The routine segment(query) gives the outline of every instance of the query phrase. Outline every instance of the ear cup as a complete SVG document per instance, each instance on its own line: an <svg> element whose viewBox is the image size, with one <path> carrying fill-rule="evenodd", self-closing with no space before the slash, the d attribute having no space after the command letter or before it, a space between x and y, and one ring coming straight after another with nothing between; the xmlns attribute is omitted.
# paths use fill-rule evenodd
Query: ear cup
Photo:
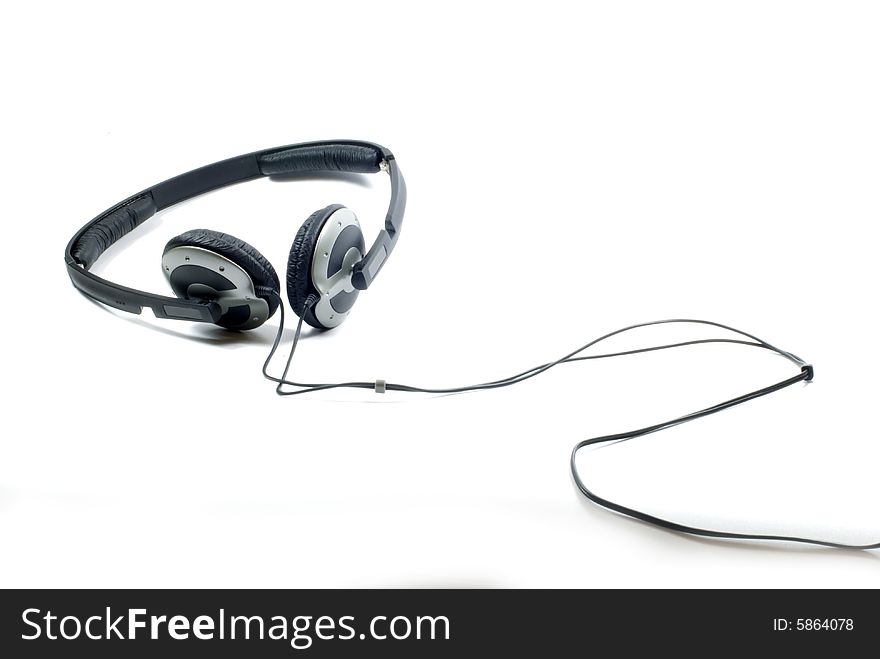
<svg viewBox="0 0 880 659"><path fill-rule="evenodd" d="M256 295L265 300L269 308L269 317L274 314L280 301L280 284L278 276L270 262L255 248L246 242L231 235L211 230L199 229L185 232L167 242L163 254L177 247L197 247L214 252L228 259L243 269L252 280Z"/></svg>
<svg viewBox="0 0 880 659"><path fill-rule="evenodd" d="M328 329L316 317L311 309L303 316L306 299L310 294L320 296L313 283L311 273L314 254L320 232L328 218L336 211L345 207L339 204L333 204L315 212L307 218L295 236L290 252L287 271L287 284L288 298L292 309L310 325L320 329Z"/></svg>

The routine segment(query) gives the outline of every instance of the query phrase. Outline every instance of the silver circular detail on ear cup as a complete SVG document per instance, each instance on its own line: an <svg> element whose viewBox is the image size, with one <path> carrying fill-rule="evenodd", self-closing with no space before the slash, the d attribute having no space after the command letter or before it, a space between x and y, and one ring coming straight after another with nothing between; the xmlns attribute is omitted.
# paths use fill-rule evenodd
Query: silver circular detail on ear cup
<svg viewBox="0 0 880 659"><path fill-rule="evenodd" d="M175 292L180 297L209 299L219 303L223 316L234 307L248 307L247 320L235 325L234 329L248 330L257 327L268 319L269 306L265 299L257 297L253 281L246 271L233 261L210 250L192 246L181 246L169 250L162 256L162 270ZM174 274L179 267L201 268L208 272L200 274L196 269L192 277L180 278ZM186 290L181 290L181 278Z"/></svg>
<svg viewBox="0 0 880 659"><path fill-rule="evenodd" d="M336 327L346 319L352 302L342 310L333 307L333 299L342 294L358 295L352 283L352 269L363 257L364 243L358 220L354 213L347 208L340 208L332 213L324 223L318 237L312 259L311 272L312 284L321 296L312 311L319 322L326 328ZM338 240L349 227L357 227L357 239L346 249L339 269L332 273L328 273L328 261L334 253Z"/></svg>

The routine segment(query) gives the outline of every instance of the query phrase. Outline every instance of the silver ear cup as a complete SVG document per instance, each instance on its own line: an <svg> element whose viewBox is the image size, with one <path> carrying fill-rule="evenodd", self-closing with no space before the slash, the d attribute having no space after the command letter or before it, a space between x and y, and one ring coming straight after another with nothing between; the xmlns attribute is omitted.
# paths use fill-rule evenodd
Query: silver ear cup
<svg viewBox="0 0 880 659"><path fill-rule="evenodd" d="M221 307L222 315L217 324L230 329L252 329L264 323L269 318L269 304L256 295L254 283L246 271L231 260L210 250L192 246L179 246L166 251L162 258L163 271L176 296L186 299L206 299L216 301Z"/></svg>
<svg viewBox="0 0 880 659"><path fill-rule="evenodd" d="M312 283L319 296L319 300L313 308L312 312L320 324L327 328L336 327L346 319L359 294L352 284L352 272L355 265L363 258L365 251L364 238L357 218L353 212L347 208L341 207L332 213L324 223L319 233L311 265L311 275Z"/></svg>

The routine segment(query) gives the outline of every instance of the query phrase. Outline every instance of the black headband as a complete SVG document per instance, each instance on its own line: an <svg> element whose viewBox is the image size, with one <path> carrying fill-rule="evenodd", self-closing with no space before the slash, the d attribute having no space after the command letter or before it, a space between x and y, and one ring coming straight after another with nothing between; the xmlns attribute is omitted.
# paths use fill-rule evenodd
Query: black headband
<svg viewBox="0 0 880 659"><path fill-rule="evenodd" d="M396 243L406 204L406 186L392 153L382 146L368 142L342 140L296 144L250 153L205 166L167 180L130 197L102 213L79 230L68 243L65 254L68 273L74 286L89 297L118 309L139 314L145 306L151 308L157 318L164 318L216 322L222 314L219 305L213 301L190 300L153 294L118 285L88 271L106 249L155 214L177 203L222 187L267 176L336 171L359 173L374 173L384 169L389 173L391 184L391 199L383 228L364 258L353 268L352 283L358 290L366 290L379 271Z"/></svg>

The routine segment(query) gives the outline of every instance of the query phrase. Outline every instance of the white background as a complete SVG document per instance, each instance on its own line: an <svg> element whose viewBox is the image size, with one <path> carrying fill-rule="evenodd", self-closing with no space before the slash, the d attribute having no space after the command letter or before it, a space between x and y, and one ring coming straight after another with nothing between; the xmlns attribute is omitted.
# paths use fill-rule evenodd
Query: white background
<svg viewBox="0 0 880 659"><path fill-rule="evenodd" d="M656 530L583 502L568 476L569 450L579 439L660 421L788 377L797 369L764 351L718 346L561 367L526 384L494 392L435 398L345 391L281 400L258 374L278 320L246 335L108 311L80 296L69 284L61 256L69 236L92 216L139 189L194 167L252 150L300 141L341 137L375 140L393 149L410 186L405 228L394 256L344 325L331 333L306 335L295 372L308 380L375 379L439 386L494 379L563 354L602 333L633 322L686 315L734 324L813 361L817 379L709 419L582 456L583 474L598 493L683 522L741 531L784 532L863 542L880 540L877 481L876 258L880 163L880 17L873 3L830 2L382 3L27 3L6 12L0 31L3 73L2 127L4 325L0 465L0 586L252 587L425 586L680 587L880 587L878 554L694 539ZM94 272L132 286L165 293L159 257L166 240L191 227L230 231L261 249L283 276L290 243L301 222L315 209L337 201L354 209L372 241L387 203L386 177L282 182L263 180L220 191L162 213L108 251ZM630 347L707 332L655 330L616 343Z"/></svg>

